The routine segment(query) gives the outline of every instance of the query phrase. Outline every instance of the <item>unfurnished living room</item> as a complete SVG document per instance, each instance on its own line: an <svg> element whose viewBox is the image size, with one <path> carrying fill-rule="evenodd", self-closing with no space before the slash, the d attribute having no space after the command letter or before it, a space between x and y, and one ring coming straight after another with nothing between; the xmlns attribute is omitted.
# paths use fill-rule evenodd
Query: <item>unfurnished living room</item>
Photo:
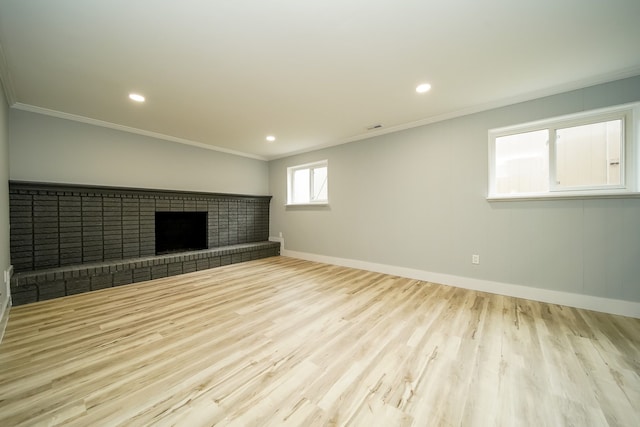
<svg viewBox="0 0 640 427"><path fill-rule="evenodd" d="M454 0L308 0L154 0L0 0L0 426L640 426L640 2L636 0Z"/></svg>

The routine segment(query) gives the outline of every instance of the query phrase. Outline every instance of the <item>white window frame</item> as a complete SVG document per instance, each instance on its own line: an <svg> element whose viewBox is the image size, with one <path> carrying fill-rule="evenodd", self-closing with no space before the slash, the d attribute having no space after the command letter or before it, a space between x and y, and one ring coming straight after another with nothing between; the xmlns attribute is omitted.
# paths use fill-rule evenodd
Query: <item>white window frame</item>
<svg viewBox="0 0 640 427"><path fill-rule="evenodd" d="M329 201L329 196L328 177L329 173L328 160L314 162L290 167L287 168L287 206L299 206L312 205L316 206L321 205L328 205ZM294 177L295 172L306 169L310 169L309 184L309 202L294 202L293 199ZM327 168L327 179L325 184L327 193L327 199L313 199L314 191L314 187L313 171L319 168Z"/></svg>
<svg viewBox="0 0 640 427"><path fill-rule="evenodd" d="M489 159L488 200L575 198L635 196L639 196L638 170L640 150L640 103L632 103L542 120L534 122L489 130ZM556 130L565 128L607 121L621 119L623 124L623 138L620 157L621 181L619 185L565 187L556 184ZM496 188L496 139L500 137L545 129L549 131L549 148L548 152L549 176L549 190L545 192L527 193L497 193Z"/></svg>

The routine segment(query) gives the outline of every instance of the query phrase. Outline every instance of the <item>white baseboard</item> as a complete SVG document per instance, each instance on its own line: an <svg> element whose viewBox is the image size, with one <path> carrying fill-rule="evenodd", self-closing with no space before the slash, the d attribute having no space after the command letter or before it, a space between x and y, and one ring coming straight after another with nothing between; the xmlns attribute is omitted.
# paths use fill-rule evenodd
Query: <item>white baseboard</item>
<svg viewBox="0 0 640 427"><path fill-rule="evenodd" d="M7 293L6 302L3 302L0 308L0 344L2 341L9 317L9 313L12 306L12 301L10 291L10 286L11 280L13 273L13 265L9 265L9 267L5 270L3 275L2 290L0 294L3 300L5 299L4 295L5 291Z"/></svg>
<svg viewBox="0 0 640 427"><path fill-rule="evenodd" d="M11 298L9 298L6 304L6 306L1 308L0 315L1 313L0 320L0 343L1 343L4 336L4 334L9 318L9 316L10 310L12 306L12 302Z"/></svg>
<svg viewBox="0 0 640 427"><path fill-rule="evenodd" d="M360 269L398 276L435 283L453 286L461 288L555 304L636 318L640 318L640 303L544 289L451 275L389 265L349 259L326 256L309 253L286 250L281 246L281 255L306 260L347 267ZM285 241L281 241L282 246Z"/></svg>

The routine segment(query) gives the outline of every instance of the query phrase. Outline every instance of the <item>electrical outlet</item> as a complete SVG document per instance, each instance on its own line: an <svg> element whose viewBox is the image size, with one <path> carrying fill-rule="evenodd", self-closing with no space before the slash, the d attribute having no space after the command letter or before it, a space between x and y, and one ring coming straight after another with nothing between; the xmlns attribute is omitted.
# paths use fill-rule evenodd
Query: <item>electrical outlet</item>
<svg viewBox="0 0 640 427"><path fill-rule="evenodd" d="M477 254L473 254L472 257L472 264L479 264L480 262L480 256Z"/></svg>

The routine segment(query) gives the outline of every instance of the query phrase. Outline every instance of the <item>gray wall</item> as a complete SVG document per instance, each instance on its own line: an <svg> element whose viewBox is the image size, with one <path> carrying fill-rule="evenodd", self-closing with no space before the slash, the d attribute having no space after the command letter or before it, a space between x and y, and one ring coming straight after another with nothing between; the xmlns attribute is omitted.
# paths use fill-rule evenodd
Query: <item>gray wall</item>
<svg viewBox="0 0 640 427"><path fill-rule="evenodd" d="M8 188L9 166L8 117L8 108L4 92L0 83L0 294L0 339L4 330L2 321L9 296L9 288L8 284L4 283L4 271L7 270L10 264L9 225L9 201Z"/></svg>
<svg viewBox="0 0 640 427"><path fill-rule="evenodd" d="M640 100L640 79L632 78L466 116L387 135L269 162L272 197L269 234L276 236L282 231L288 250L523 286L631 301L640 301L640 199L611 199L486 202L488 164L488 129L586 110ZM329 160L329 208L286 208L286 167L323 159ZM480 254L480 265L471 265L471 254Z"/></svg>
<svg viewBox="0 0 640 427"><path fill-rule="evenodd" d="M19 110L11 109L9 113L10 126L9 141L10 180L130 187L259 195L268 195L268 162L223 153L182 144Z"/></svg>

